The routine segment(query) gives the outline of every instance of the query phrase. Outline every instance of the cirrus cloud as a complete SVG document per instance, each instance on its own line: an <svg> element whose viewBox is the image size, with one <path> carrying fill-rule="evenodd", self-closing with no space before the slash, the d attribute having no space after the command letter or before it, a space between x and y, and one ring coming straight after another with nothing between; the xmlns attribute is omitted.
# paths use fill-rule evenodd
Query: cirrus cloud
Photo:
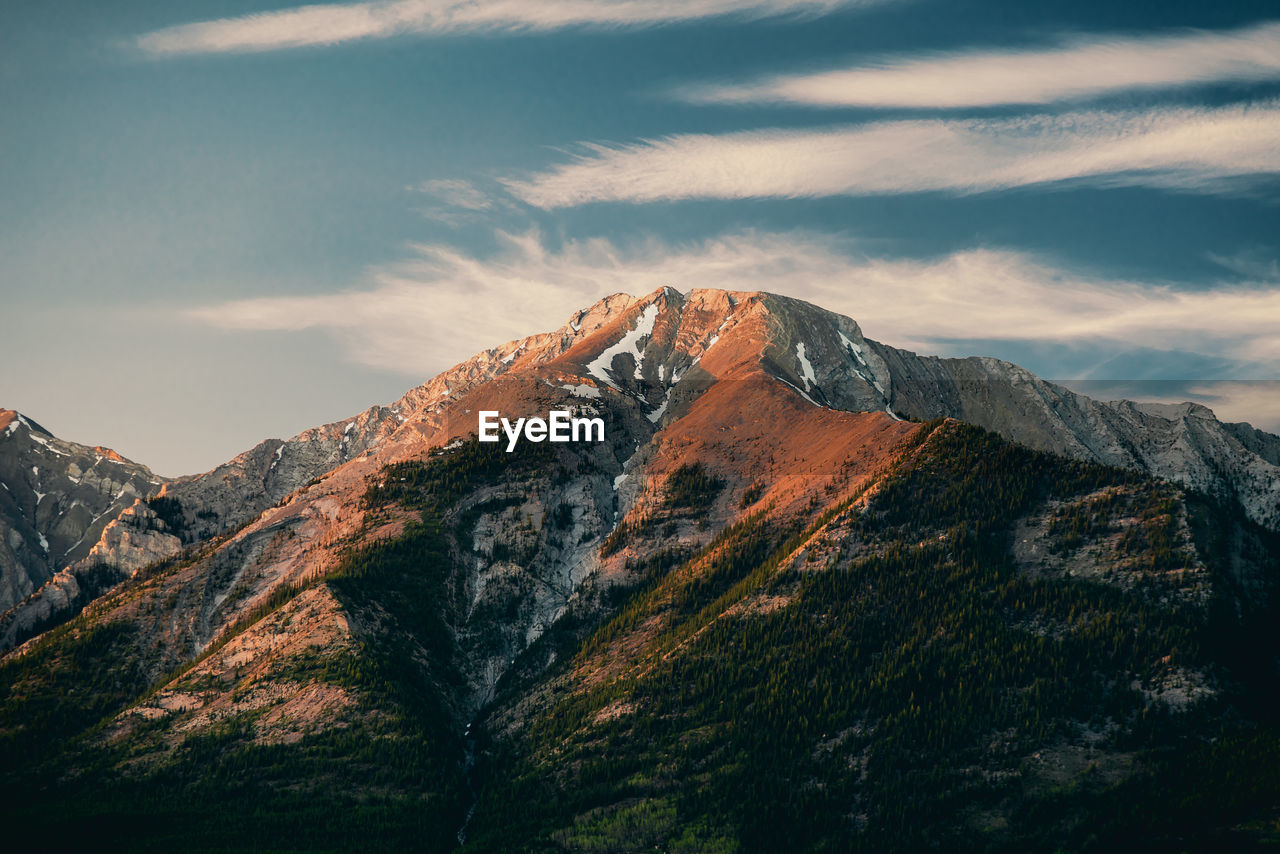
<svg viewBox="0 0 1280 854"><path fill-rule="evenodd" d="M698 199L794 198L845 195L874 195L937 191L964 194L1067 182L1149 186L1213 193L1234 187L1236 178L1280 174L1280 104L1268 102L1256 105L1140 111L1093 111L999 119L937 119L892 121L808 130L762 130L718 134L685 134L614 147L591 144L573 160L526 178L504 180L507 190L526 203L546 210L595 202L647 202Z"/></svg>
<svg viewBox="0 0 1280 854"><path fill-rule="evenodd" d="M1262 282L1189 291L1161 283L1125 281L1076 273L1020 251L978 248L926 259L867 256L854 241L805 232L729 234L693 244L675 245L654 240L627 248L602 239L571 241L552 251L536 234L504 235L505 248L490 258L477 258L444 246L416 246L413 258L373 272L369 286L335 294L238 300L197 308L188 314L198 322L229 330L284 331L324 330L342 342L354 362L422 378L500 342L559 327L572 312L612 292L643 294L662 286L770 291L800 298L853 317L872 338L926 352L948 352L947 341L977 339L1096 345L1100 356L1135 347L1200 352L1280 371L1280 342L1274 334L1280 319L1280 282Z"/></svg>
<svg viewBox="0 0 1280 854"><path fill-rule="evenodd" d="M1191 31L1178 34L1124 38L1109 36L1079 37L1057 47L1036 49L969 50L902 59L889 58L840 69L774 76L747 83L689 87L675 93L678 98L698 103L748 104L763 103L821 107L856 107L955 108L1015 104L1039 104L1133 90L1170 88L1202 84L1280 79L1280 22L1271 22L1226 32Z"/></svg>
<svg viewBox="0 0 1280 854"><path fill-rule="evenodd" d="M307 5L262 13L176 25L147 33L135 39L138 49L155 56L273 51L416 34L425 35L486 32L549 31L572 27L637 28L731 16L762 18L790 15L822 15L841 9L873 5L887 0L539 0L535 3L522 0L377 0L370 2Z"/></svg>

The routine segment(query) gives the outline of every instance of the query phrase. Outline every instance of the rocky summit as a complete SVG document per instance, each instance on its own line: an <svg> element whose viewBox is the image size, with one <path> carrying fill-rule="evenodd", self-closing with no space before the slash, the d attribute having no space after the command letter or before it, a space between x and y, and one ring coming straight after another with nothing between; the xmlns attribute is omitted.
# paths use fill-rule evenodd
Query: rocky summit
<svg viewBox="0 0 1280 854"><path fill-rule="evenodd" d="M480 352L388 405L252 449L206 474L166 481L108 451L63 443L20 414L0 412L0 645L0 768L13 820L56 830L72 845L110 826L127 849L189 847L193 837L215 849L416 847L477 850L961 850L1274 840L1277 582L1280 578L1280 439L1245 425L1220 423L1204 406L1093 401L1000 360L925 357L866 339L854 320L775 294L663 288L639 299L619 293L574 314L563 327ZM532 420L553 412L604 423L603 441L480 443L480 413Z"/></svg>

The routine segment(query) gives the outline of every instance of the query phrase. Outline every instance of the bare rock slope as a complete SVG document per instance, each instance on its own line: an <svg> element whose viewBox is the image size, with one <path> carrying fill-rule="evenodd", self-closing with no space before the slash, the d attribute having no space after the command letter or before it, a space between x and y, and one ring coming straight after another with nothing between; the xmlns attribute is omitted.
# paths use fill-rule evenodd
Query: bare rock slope
<svg viewBox="0 0 1280 854"><path fill-rule="evenodd" d="M866 339L854 320L794 299L769 294L663 288L639 299L619 293L578 312L562 328L488 349L405 394L400 400L283 440L268 440L209 473L166 481L109 453L61 442L16 414L0 415L0 472L3 476L0 606L32 596L1 624L7 645L82 599L63 570L105 564L126 577L151 561L171 557L183 546L203 556L185 576L207 589L189 640L197 650L280 583L300 583L330 570L364 523L360 498L385 465L426 458L429 450L475 433L477 411L494 408L514 417L561 407L606 418L611 456L594 461L598 475L581 480L554 500L593 510L574 518L574 547L558 547L557 582L539 586L532 611L512 624L514 651L537 635L585 578L597 572L594 546L637 506L643 506L646 478L703 455L710 466L772 446L759 463L780 496L805 466L836 465L795 449L784 459L777 449L836 412L878 412L885 422L953 416L1039 450L1144 471L1241 506L1251 519L1274 530L1280 525L1280 439L1245 425L1223 425L1204 406L1093 401L1000 360L927 358ZM493 551L491 528L556 510L535 503L479 525L473 551ZM744 400L771 422L768 429L725 422ZM502 590L501 572L478 564L468 590ZM170 500L160 523L135 503L152 495ZM742 465L723 465L727 477L740 477ZM834 442L814 434L802 442ZM475 683L493 683L495 671Z"/></svg>

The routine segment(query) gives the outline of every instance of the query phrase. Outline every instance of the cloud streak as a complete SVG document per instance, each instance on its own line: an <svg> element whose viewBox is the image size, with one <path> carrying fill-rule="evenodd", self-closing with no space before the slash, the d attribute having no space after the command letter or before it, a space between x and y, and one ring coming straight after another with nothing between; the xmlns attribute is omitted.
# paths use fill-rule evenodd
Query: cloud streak
<svg viewBox="0 0 1280 854"><path fill-rule="evenodd" d="M1280 21L1224 32L1191 31L1174 35L1123 38L1095 36L1077 39L1058 47L1042 49L963 51L906 59L892 59L846 68L809 73L774 76L744 84L695 87L675 93L678 98L699 103L748 104L764 103L827 107L963 108L1009 104L1041 104L1140 89L1162 89L1214 83L1261 81L1280 79Z"/></svg>
<svg viewBox="0 0 1280 854"><path fill-rule="evenodd" d="M179 25L146 33L135 40L138 49L155 56L258 52L333 45L346 42L414 35L498 32L543 32L573 27L641 28L727 16L755 19L791 15L806 16L827 14L840 9L868 6L885 0L537 0L392 0L388 2L307 5L270 12Z"/></svg>
<svg viewBox="0 0 1280 854"><path fill-rule="evenodd" d="M492 208L492 202L487 195L470 182L459 179L434 179L421 182L410 190L432 197L441 205L459 208L470 211L478 211Z"/></svg>
<svg viewBox="0 0 1280 854"><path fill-rule="evenodd" d="M808 233L746 233L680 246L655 241L625 248L604 240L571 241L552 252L536 234L505 235L505 248L492 258L480 259L440 246L419 246L413 259L374 273L369 287L331 295L241 300L198 308L189 315L199 322L228 330L285 331L322 330L339 338L354 362L422 378L500 342L559 327L573 311L611 292L642 294L663 286L769 291L799 297L855 318L872 338L926 352L946 351L949 340L977 339L1098 345L1100 355L1140 347L1208 353L1280 371L1280 343L1274 334L1280 311L1280 284L1272 282L1189 291L1157 283L1130 282L1079 275L1020 252L978 249L925 260L864 256L852 242Z"/></svg>
<svg viewBox="0 0 1280 854"><path fill-rule="evenodd" d="M1137 112L1094 111L1004 119L939 119L896 121L810 130L764 130L711 135L678 135L616 147L589 144L576 159L525 179L508 179L503 183L514 196L535 207L553 209L595 202L647 202L698 199L783 198L895 194L933 191L966 194L1075 181L1109 185L1141 185L1200 192L1219 192L1238 186L1232 179L1280 173L1280 108L1275 101L1255 105Z"/></svg>

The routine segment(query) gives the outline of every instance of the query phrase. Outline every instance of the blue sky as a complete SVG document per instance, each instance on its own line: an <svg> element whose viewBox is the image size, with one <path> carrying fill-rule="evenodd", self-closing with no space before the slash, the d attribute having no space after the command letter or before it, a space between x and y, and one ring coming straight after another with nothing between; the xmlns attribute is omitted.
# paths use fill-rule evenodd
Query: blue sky
<svg viewBox="0 0 1280 854"><path fill-rule="evenodd" d="M854 316L869 337L928 353L1007 357L1050 379L1087 381L1091 395L1204 400L1224 418L1280 430L1280 16L1272 3L943 3L938 0L546 0L542 2L422 0L301 7L243 1L97 4L54 0L0 10L0 335L9 354L0 377L0 405L24 411L67 439L109 445L169 476L207 469L268 436L284 436L382 402L488 345L559 325L573 309L619 289L639 294L663 285L775 290Z"/></svg>

